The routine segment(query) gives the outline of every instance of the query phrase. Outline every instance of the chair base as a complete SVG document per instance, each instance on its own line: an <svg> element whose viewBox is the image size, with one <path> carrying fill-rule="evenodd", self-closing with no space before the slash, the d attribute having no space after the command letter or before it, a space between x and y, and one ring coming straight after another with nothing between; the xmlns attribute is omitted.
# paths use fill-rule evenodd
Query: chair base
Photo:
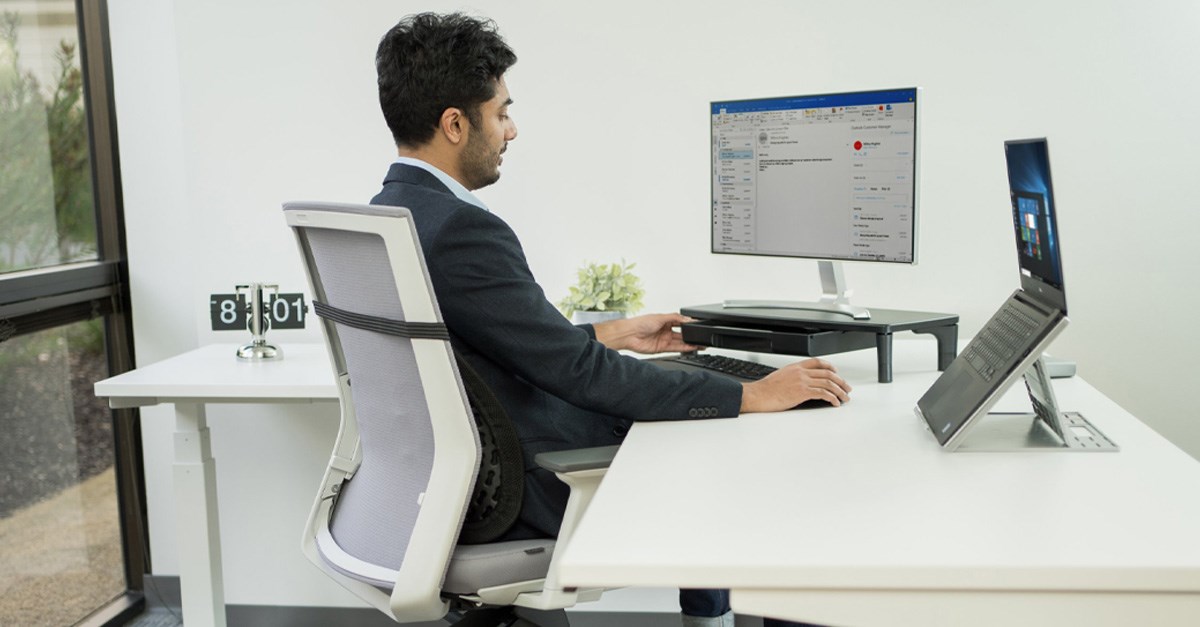
<svg viewBox="0 0 1200 627"><path fill-rule="evenodd" d="M509 606L484 608L463 612L451 612L446 617L447 624L456 627L569 627L569 623L565 610L535 610Z"/></svg>

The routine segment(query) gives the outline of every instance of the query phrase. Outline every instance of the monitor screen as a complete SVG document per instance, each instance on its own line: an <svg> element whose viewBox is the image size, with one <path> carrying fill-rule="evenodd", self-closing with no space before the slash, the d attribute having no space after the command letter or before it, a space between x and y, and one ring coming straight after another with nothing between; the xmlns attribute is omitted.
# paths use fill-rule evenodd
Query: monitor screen
<svg viewBox="0 0 1200 627"><path fill-rule="evenodd" d="M711 102L712 156L712 252L810 258L823 260L916 263L917 155L917 88Z"/></svg>
<svg viewBox="0 0 1200 627"><path fill-rule="evenodd" d="M1050 299L1065 312L1065 292L1054 197L1051 180L1047 140L1042 138L1005 141L1005 153L1022 285L1023 289Z"/></svg>

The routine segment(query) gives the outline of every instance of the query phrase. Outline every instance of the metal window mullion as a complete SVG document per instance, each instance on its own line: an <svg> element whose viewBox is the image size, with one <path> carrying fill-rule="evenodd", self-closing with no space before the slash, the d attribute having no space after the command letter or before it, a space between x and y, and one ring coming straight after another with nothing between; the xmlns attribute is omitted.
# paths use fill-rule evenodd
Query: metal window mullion
<svg viewBox="0 0 1200 627"><path fill-rule="evenodd" d="M61 296L69 294L118 285L120 264L114 260L104 262L88 262L0 275L0 307L4 307L30 301Z"/></svg>
<svg viewBox="0 0 1200 627"><path fill-rule="evenodd" d="M7 320L34 315L51 315L54 310L102 300L111 300L117 293L117 286L109 284L94 288L53 295L6 305L0 305L0 320Z"/></svg>

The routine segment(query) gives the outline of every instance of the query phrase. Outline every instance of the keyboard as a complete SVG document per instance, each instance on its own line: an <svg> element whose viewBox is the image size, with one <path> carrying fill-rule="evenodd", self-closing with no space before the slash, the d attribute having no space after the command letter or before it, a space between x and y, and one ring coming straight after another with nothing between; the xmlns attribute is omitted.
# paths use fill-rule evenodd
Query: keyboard
<svg viewBox="0 0 1200 627"><path fill-rule="evenodd" d="M737 378L752 380L758 380L774 372L776 368L759 363L723 356L694 352L692 353L684 353L676 357L667 358L671 361L701 368Z"/></svg>
<svg viewBox="0 0 1200 627"><path fill-rule="evenodd" d="M1036 319L1010 305L1000 309L995 316L981 331L965 350L963 355L969 365L986 380L990 381L998 371L1004 371L1015 352L1015 347L1027 346L1026 338L1036 332L1041 325Z"/></svg>

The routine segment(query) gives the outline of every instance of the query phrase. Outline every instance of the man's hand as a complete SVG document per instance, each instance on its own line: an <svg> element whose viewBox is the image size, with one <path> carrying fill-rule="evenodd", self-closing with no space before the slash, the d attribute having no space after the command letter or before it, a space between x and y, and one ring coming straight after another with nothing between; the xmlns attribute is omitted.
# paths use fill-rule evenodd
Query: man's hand
<svg viewBox="0 0 1200 627"><path fill-rule="evenodd" d="M631 318L608 321L593 325L597 340L609 348L616 350L628 350L644 354L650 354L670 352L688 352L698 350L700 347L684 343L681 334L674 329L681 324L695 320L679 314L649 314Z"/></svg>
<svg viewBox="0 0 1200 627"><path fill-rule="evenodd" d="M826 401L837 407L849 400L850 385L838 375L832 364L819 359L810 359L790 364L757 381L743 384L743 394L741 412L770 412L790 409L806 401L817 399Z"/></svg>

